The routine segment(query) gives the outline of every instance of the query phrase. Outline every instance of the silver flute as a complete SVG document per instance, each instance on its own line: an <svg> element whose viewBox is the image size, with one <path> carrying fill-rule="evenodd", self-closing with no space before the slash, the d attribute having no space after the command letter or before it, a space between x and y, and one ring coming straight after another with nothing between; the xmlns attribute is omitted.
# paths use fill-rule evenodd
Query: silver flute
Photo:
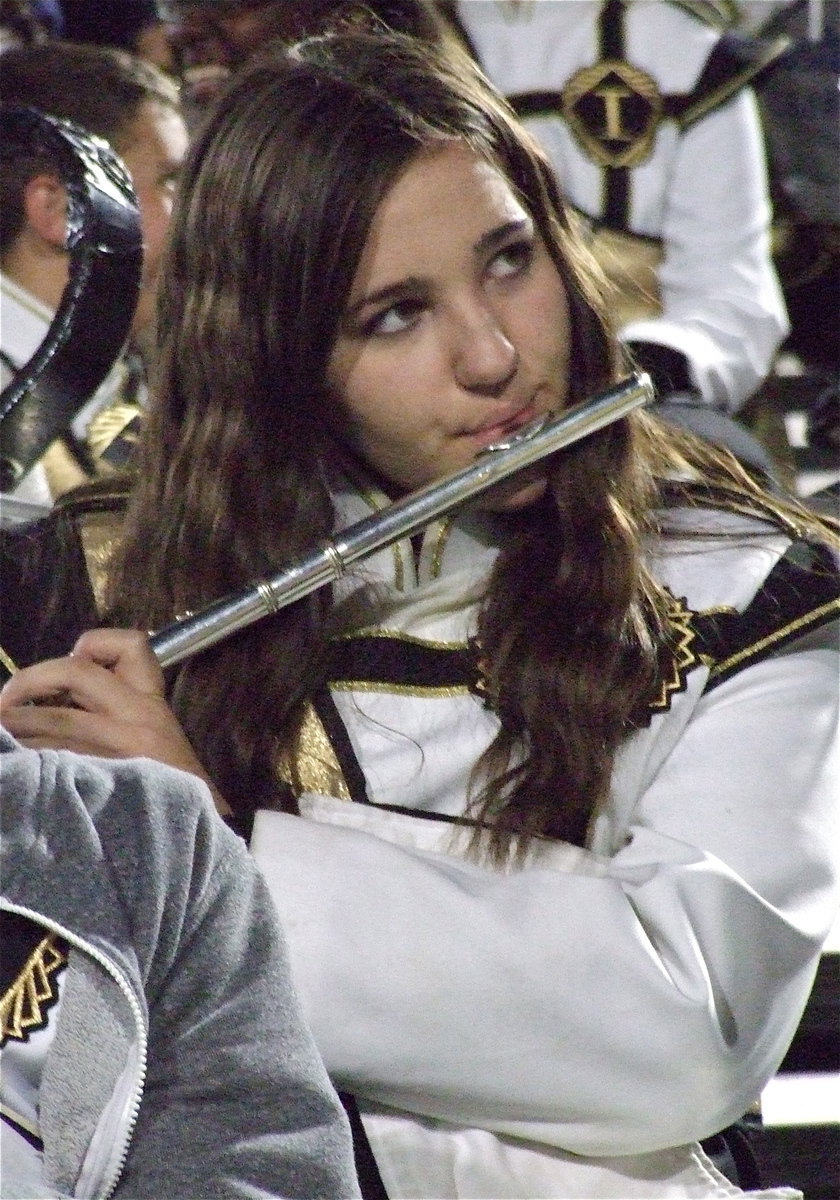
<svg viewBox="0 0 840 1200"><path fill-rule="evenodd" d="M611 388L556 415L548 413L518 430L509 440L489 446L466 468L420 489L346 528L273 576L253 582L193 614L189 614L150 636L151 647L160 665L165 668L199 652L341 577L349 566L403 538L411 536L512 475L616 421L654 400L654 388L648 375L641 373L628 377Z"/></svg>

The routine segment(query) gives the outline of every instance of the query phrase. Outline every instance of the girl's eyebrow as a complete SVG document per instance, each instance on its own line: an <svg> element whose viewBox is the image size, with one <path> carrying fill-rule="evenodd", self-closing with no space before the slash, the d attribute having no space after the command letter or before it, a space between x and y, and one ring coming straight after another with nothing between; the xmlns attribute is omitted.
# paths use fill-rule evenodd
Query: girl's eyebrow
<svg viewBox="0 0 840 1200"><path fill-rule="evenodd" d="M408 294L415 294L426 286L423 280L416 276L408 276L392 284L388 284L362 296L346 309L345 320L353 320L365 307L404 298Z"/></svg>
<svg viewBox="0 0 840 1200"><path fill-rule="evenodd" d="M474 248L475 254L479 256L493 250L512 236L532 233L533 223L530 217L526 216L520 219L507 222L500 226L489 231L480 238Z"/></svg>
<svg viewBox="0 0 840 1200"><path fill-rule="evenodd" d="M346 310L345 319L352 321L366 307L400 299L409 294L415 294L427 285L422 278L412 275L391 284L387 284L362 296ZM532 231L532 221L528 216L518 220L510 221L483 234L474 245L474 256L479 257L491 251L514 235L519 235Z"/></svg>

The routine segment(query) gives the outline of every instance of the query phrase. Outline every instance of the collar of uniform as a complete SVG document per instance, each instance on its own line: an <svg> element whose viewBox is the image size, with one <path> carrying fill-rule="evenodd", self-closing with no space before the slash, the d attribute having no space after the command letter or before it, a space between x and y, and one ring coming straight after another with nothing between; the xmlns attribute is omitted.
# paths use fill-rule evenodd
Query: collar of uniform
<svg viewBox="0 0 840 1200"><path fill-rule="evenodd" d="M0 272L0 316L2 320L2 351L17 368L23 367L39 347L44 338L55 313L28 291L16 283L6 274Z"/></svg>
<svg viewBox="0 0 840 1200"><path fill-rule="evenodd" d="M506 517L473 511L434 521L414 539L404 538L353 565L337 590L338 598L344 598L361 585L374 583L401 594L432 587L445 578L458 574L463 585L470 587L464 572L484 581L505 535ZM390 499L373 484L361 479L343 477L332 491L338 518L338 529L345 529L376 512L388 509Z"/></svg>

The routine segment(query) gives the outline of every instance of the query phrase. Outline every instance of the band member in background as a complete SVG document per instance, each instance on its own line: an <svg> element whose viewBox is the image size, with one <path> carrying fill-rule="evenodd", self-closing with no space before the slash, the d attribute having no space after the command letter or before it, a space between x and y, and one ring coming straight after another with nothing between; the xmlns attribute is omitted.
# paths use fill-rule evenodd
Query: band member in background
<svg viewBox="0 0 840 1200"><path fill-rule="evenodd" d="M435 41L450 27L441 18L434 0L274 0L171 0L169 29L173 53L182 77L188 110L196 123L200 122L202 113L224 86L226 82L273 38L290 43L317 32L340 17L362 12L376 17L401 32Z"/></svg>
<svg viewBox="0 0 840 1200"><path fill-rule="evenodd" d="M143 273L139 296L127 294L123 303L135 305L131 342L105 382L75 418L65 437L52 445L12 494L17 499L48 505L73 486L124 466L132 452L143 402L160 257L171 212L177 176L187 148L187 134L176 83L156 68L119 50L52 41L43 45L15 48L3 53L0 98L9 105L24 105L67 120L106 140L124 161L136 190L143 235ZM2 380L4 387L43 342L68 280L70 254L66 247L66 194L59 173L39 158L12 159L5 156L0 164L0 316L2 320Z"/></svg>
<svg viewBox="0 0 840 1200"><path fill-rule="evenodd" d="M763 130L751 84L786 44L753 45L726 37L726 3L668 0L578 0L574 3L475 3L446 4L476 58L541 141L615 291L613 300L620 336L656 381L667 417L730 447L748 465L772 473L776 467L769 453L741 422L732 419L765 382L788 327L785 304L771 254L771 208Z"/></svg>

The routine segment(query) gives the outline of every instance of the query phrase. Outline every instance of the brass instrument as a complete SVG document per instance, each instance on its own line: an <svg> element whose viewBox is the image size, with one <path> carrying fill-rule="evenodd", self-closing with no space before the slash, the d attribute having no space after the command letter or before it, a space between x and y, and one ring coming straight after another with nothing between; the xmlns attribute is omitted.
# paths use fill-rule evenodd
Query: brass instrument
<svg viewBox="0 0 840 1200"><path fill-rule="evenodd" d="M251 583L197 613L188 615L150 636L152 649L163 668L173 665L340 578L350 565L405 537L409 537L515 473L618 420L654 399L653 385L646 374L634 374L604 392L558 414L548 414L523 427L507 441L488 447L467 468L422 488L348 527L275 575Z"/></svg>

